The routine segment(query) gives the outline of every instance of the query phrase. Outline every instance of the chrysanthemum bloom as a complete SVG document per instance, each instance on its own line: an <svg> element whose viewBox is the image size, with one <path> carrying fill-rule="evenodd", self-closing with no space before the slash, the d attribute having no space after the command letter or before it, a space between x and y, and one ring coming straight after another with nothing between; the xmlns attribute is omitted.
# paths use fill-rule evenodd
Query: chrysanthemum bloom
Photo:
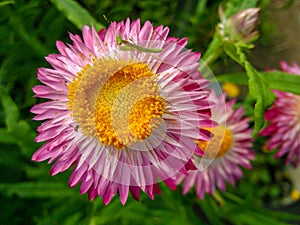
<svg viewBox="0 0 300 225"><path fill-rule="evenodd" d="M203 79L198 71L200 54L183 49L188 39L167 38L169 29L162 26L154 28L148 20L141 28L139 19L132 23L127 18L127 22L111 23L107 30L102 30L98 33L88 27L83 27L83 40L80 36L69 34L73 43L66 45L59 41L56 43L60 54L51 54L46 59L54 69L42 68L38 69L38 79L46 85L36 85L33 89L37 97L49 99L49 101L34 106L30 111L36 114L34 120L47 120L38 129L39 134L36 138L37 142L47 141L31 158L36 161L49 160L49 164L56 160L51 170L51 176L75 166L68 185L72 187L81 182L80 192L89 194L91 201L98 195L102 197L105 204L109 203L113 196L118 193L124 205L130 192L138 200L140 189L154 199L154 194L159 193L158 183L161 179L171 188L176 188L175 182L171 177L179 171L185 173L184 166L190 159L197 146L191 139L209 140L206 132L198 133L199 124L210 126L211 122L209 115L210 104L207 100L209 93L207 89L208 81Z"/></svg>
<svg viewBox="0 0 300 225"><path fill-rule="evenodd" d="M282 156L287 154L286 163L287 164L293 163L294 167L298 167L300 160L300 96L291 93L287 93L275 90L273 91L277 97L273 105L270 109L266 111L265 115L265 119L269 121L269 125L260 132L260 136L270 136L266 146L268 150L278 149L278 150L275 156L277 158L283 157ZM288 73L300 75L300 69L298 65L294 63L290 66L285 62L281 62L281 66L282 70Z"/></svg>
<svg viewBox="0 0 300 225"><path fill-rule="evenodd" d="M195 170L188 171L188 176L185 177L180 174L177 182L180 183L184 178L183 190L183 194L186 194L194 185L199 199L202 199L205 193L213 194L216 186L222 191L226 191L226 181L227 181L234 186L237 179L241 178L243 174L240 166L250 169L252 168L250 161L254 159L254 152L251 150L252 146L252 139L251 137L252 129L248 127L248 117L243 117L244 113L244 109L241 107L234 109L235 99L229 101L224 104L225 99L225 95L216 96L213 92L212 97L216 102L213 111L215 115L213 118L220 124L218 126L206 129L212 132L213 136L211 140L207 141L198 140L197 143L200 149L204 150L204 156L196 156L193 160L196 167Z"/></svg>

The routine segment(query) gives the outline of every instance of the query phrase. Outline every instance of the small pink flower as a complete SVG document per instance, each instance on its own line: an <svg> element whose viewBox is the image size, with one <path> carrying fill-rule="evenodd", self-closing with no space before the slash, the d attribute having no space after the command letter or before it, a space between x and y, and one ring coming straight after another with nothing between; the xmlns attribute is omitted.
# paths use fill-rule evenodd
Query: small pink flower
<svg viewBox="0 0 300 225"><path fill-rule="evenodd" d="M198 70L200 54L183 49L188 39L167 38L169 28L161 26L155 27L148 21L141 27L139 19L131 23L128 19L118 23L112 22L108 28L97 33L94 28L83 27L83 38L77 35L69 34L73 44L56 43L60 54L51 54L46 59L53 68L39 68L37 76L44 85L35 86L33 90L37 97L50 100L36 105L30 111L36 114L34 120L46 120L38 129L39 134L34 141L46 143L31 157L35 161L42 161L50 158L49 163L55 162L51 170L51 176L64 171L74 165L73 173L68 184L72 187L81 182L80 193L88 193L91 200L100 195L105 204L109 203L114 195L118 194L122 203L125 204L129 192L138 200L140 189L153 199L155 194L160 193L158 183L161 179L172 189L177 188L172 178L178 171L185 173L185 165L190 159L197 146L193 139L208 140L206 133L198 133L199 123L209 126L212 120L206 111L210 109L209 100L208 80L203 79Z"/></svg>
<svg viewBox="0 0 300 225"><path fill-rule="evenodd" d="M183 194L187 194L190 189L195 185L196 193L199 199L202 199L205 193L213 194L216 186L223 191L227 190L225 182L228 181L231 185L235 185L235 180L241 178L243 173L239 166L241 166L251 170L252 167L249 161L254 159L254 152L251 150L252 146L252 140L251 136L252 130L248 125L248 117L243 117L244 113L244 109L241 107L234 109L235 99L229 101L224 104L225 100L225 95L216 96L216 94L212 93L212 97L216 103L212 111L215 112L214 119L220 124L217 127L206 129L211 131L214 136L208 141L197 141L198 146L204 151L204 156L195 156L193 160L197 170L188 170L188 176L179 175L178 177L177 184L184 178Z"/></svg>
<svg viewBox="0 0 300 225"><path fill-rule="evenodd" d="M294 167L298 167L300 160L300 96L291 93L287 93L275 90L273 91L277 97L273 105L270 109L265 112L265 119L270 122L267 127L263 129L260 133L261 136L269 136L266 147L270 150L277 149L276 158L279 158L287 154L286 163L287 164L293 163ZM281 62L281 67L283 71L291 74L300 75L300 69L298 65L294 63L290 66L285 62Z"/></svg>

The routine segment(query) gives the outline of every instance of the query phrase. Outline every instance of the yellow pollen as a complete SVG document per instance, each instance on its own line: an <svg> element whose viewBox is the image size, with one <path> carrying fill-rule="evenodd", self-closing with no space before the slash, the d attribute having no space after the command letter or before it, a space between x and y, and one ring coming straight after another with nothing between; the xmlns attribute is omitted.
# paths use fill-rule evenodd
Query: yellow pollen
<svg viewBox="0 0 300 225"><path fill-rule="evenodd" d="M166 104L164 100L160 95L160 88L156 81L157 75L153 73L147 65L139 62L134 63L121 61L110 58L106 59L102 58L94 60L93 65L85 67L78 75L78 78L69 85L69 94L68 92L69 101L68 106L72 111L72 115L79 125L81 132L92 137L97 137L101 143L108 146L112 145L116 149L123 149L140 140L146 139L162 120L161 116L165 111Z"/></svg>
<svg viewBox="0 0 300 225"><path fill-rule="evenodd" d="M81 70L83 71L78 72L78 76L68 85L68 96L69 102L67 104L68 108L71 109L72 109L73 105L73 103L75 96L78 85L81 79L85 72L86 71L87 71L90 66L90 64L88 64Z"/></svg>
<svg viewBox="0 0 300 225"><path fill-rule="evenodd" d="M144 139L148 137L151 133L152 128L157 126L157 120L155 120L161 117L161 116L164 112L165 108L165 104L164 100L160 97L159 96L156 96L152 97L147 97L142 99L136 103L134 105L130 111L129 118L129 124L130 130L133 135L139 139Z"/></svg>
<svg viewBox="0 0 300 225"><path fill-rule="evenodd" d="M205 152L205 153L204 157L209 158L219 158L225 155L231 148L233 141L233 139L231 131L226 128L222 126L216 126L218 127L210 128L204 128L207 130L211 131L214 136L208 141L197 141L197 144L199 148Z"/></svg>

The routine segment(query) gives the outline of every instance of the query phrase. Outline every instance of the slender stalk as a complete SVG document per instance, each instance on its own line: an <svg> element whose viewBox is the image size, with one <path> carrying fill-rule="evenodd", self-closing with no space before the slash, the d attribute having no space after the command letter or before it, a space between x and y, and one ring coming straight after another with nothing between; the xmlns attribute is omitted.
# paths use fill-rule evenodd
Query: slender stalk
<svg viewBox="0 0 300 225"><path fill-rule="evenodd" d="M221 55L223 52L223 50L222 41L215 35L209 45L206 51L201 59L205 62L200 64L199 70L202 74L204 77L208 78L210 74L210 71L208 67L214 63Z"/></svg>

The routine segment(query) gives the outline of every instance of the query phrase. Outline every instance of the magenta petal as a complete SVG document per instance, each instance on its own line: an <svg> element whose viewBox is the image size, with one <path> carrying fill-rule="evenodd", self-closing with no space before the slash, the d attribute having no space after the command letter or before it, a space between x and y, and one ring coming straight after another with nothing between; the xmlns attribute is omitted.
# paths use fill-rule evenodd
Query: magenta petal
<svg viewBox="0 0 300 225"><path fill-rule="evenodd" d="M120 200L123 205L125 205L125 204L127 200L129 191L129 187L124 185L120 185L119 190Z"/></svg>
<svg viewBox="0 0 300 225"><path fill-rule="evenodd" d="M139 201L140 195L140 191L139 187L135 186L130 186L129 190L130 190L131 193L133 198L137 201Z"/></svg>
<svg viewBox="0 0 300 225"><path fill-rule="evenodd" d="M114 183L113 182L110 186L110 189L109 187L103 197L103 201L104 205L106 205L111 201L112 197L116 194L118 186L117 188L117 185Z"/></svg>
<svg viewBox="0 0 300 225"><path fill-rule="evenodd" d="M82 182L82 183L80 187L80 193L83 194L87 192L91 187L93 183L93 179L89 179L89 180L84 179Z"/></svg>
<svg viewBox="0 0 300 225"><path fill-rule="evenodd" d="M198 176L196 182L197 186L196 184L196 190L197 196L200 200L201 199L204 197L205 190L204 187L204 183L201 176Z"/></svg>
<svg viewBox="0 0 300 225"><path fill-rule="evenodd" d="M171 178L164 180L164 183L172 190L176 190L177 187L175 183L175 180L171 179Z"/></svg>
<svg viewBox="0 0 300 225"><path fill-rule="evenodd" d="M92 201L97 197L97 190L94 186L93 188L89 189L88 196L89 200Z"/></svg>
<svg viewBox="0 0 300 225"><path fill-rule="evenodd" d="M193 160L189 160L185 166L187 170L196 170L197 168L193 162L191 161Z"/></svg>
<svg viewBox="0 0 300 225"><path fill-rule="evenodd" d="M109 187L110 187L110 183L109 181L105 179L101 179L101 181L100 179L98 185L98 189L97 191L99 196L104 196L104 195Z"/></svg>
<svg viewBox="0 0 300 225"><path fill-rule="evenodd" d="M79 183L82 179L82 178L86 172L86 171L88 167L88 165L87 164L83 164L81 167L76 170L74 170L70 178L69 182L69 186L72 187L73 187Z"/></svg>

